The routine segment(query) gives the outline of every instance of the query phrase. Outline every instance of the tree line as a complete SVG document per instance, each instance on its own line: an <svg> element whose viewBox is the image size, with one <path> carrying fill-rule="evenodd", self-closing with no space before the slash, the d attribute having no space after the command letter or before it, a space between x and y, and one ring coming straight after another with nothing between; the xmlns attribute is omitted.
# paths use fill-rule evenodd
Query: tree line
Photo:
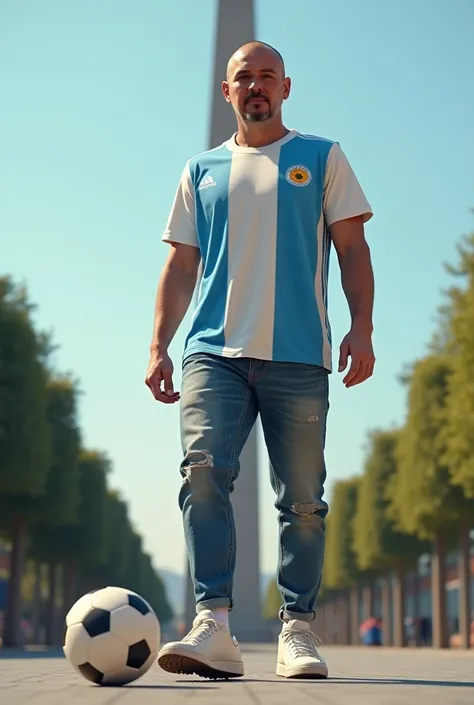
<svg viewBox="0 0 474 705"><path fill-rule="evenodd" d="M47 598L42 614L32 616L37 621L42 619L46 632L45 643L55 643L55 631L62 622L57 616L57 604L61 605L61 618L82 593L107 585L119 585L136 591L149 601L162 622L169 620L172 614L163 583L130 518L127 502L109 485L113 465L104 450L84 447L79 420L80 386L74 375L57 370L52 361L55 348L51 335L37 329L33 317L35 307L30 301L26 287L5 276L0 278L0 540L10 545L10 565L3 630L3 645L16 646L22 643L21 622L24 613L22 597L26 565L34 566L34 600L37 611L43 582L47 582Z"/></svg>
<svg viewBox="0 0 474 705"><path fill-rule="evenodd" d="M474 525L474 233L461 239L457 246L458 263L454 266L446 265L452 284L445 293L435 332L424 357L416 361L401 375L400 380L407 390L406 414L402 424L386 429L373 429L368 434L362 471L359 475L338 481L333 486L326 526L326 553L321 596L322 601L338 600L345 594L350 604L351 592L356 592L355 605L362 587L369 595L368 613L374 606L374 583L390 585L390 593L382 597L383 623L388 624L392 608L395 643L403 646L406 638L404 623L407 574L415 572L420 555L431 554L431 579L433 644L447 647L449 638L446 613L446 559L449 552L459 552L458 573L460 580L459 617L464 646L468 646L470 618L470 531ZM277 598L274 585L269 588L268 600L274 602Z"/></svg>

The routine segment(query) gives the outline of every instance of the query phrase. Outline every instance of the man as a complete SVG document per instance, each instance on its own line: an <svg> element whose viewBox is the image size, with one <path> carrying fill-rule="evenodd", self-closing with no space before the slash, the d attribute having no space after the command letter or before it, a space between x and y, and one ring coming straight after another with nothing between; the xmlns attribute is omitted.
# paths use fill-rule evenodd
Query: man
<svg viewBox="0 0 474 705"><path fill-rule="evenodd" d="M278 646L277 675L285 677L328 677L327 665L316 649L320 642L310 628L321 578L327 505L322 496L326 474L324 449L328 403L328 377L331 370L331 338L326 305L330 244L335 246L352 321L351 329L340 346L339 372L352 362L343 382L350 388L372 376L375 360L372 345L373 272L363 226L373 212L339 144L285 128L280 109L291 93L281 54L265 43L253 42L240 48L230 59L222 94L235 111L238 132L222 145L190 160L185 167L163 238L172 247L158 286L153 339L146 381L156 400L170 405L181 399L181 428L184 457L181 466L183 481L179 497L197 607L193 628L183 640L163 646L157 660L164 670L213 678L240 676L245 673L238 643L229 630L229 611L233 607L232 582L235 564L235 533L230 496L238 476L240 454L259 413L271 464L271 480L279 513L280 550L278 582L283 602L279 617L283 623ZM200 261L203 265L196 306L184 352L181 396L174 388L168 348L193 296Z"/></svg>

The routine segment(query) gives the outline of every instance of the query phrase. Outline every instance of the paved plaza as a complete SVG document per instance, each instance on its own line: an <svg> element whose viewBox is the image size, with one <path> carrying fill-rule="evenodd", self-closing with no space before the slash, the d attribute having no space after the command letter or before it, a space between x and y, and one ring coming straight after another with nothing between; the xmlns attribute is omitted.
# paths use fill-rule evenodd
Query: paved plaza
<svg viewBox="0 0 474 705"><path fill-rule="evenodd" d="M17 654L3 654L0 658L0 702L5 705L130 705L179 705L183 703L195 705L254 705L265 704L278 705L319 703L327 705L431 705L436 695L444 705L471 705L474 701L474 653L468 652L327 647L323 651L329 663L331 677L326 681L287 681L275 677L275 647L266 644L243 646L246 670L244 678L228 681L207 681L185 676L176 676L165 673L156 666L145 676L134 684L120 688L102 688L88 684L74 673L63 658L29 655L19 658Z"/></svg>

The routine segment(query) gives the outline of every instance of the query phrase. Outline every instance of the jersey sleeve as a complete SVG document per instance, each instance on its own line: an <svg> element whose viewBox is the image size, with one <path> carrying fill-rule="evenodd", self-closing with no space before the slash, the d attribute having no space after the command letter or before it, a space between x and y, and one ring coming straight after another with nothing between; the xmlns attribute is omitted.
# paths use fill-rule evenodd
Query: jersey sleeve
<svg viewBox="0 0 474 705"><path fill-rule="evenodd" d="M189 162L187 162L182 173L165 229L162 238L164 242L185 244L190 246L199 247L196 230L195 219L195 210L194 189L191 176Z"/></svg>
<svg viewBox="0 0 474 705"><path fill-rule="evenodd" d="M346 156L337 142L330 149L326 166L323 204L326 221L329 226L338 221L362 215L365 223L374 215L372 209Z"/></svg>

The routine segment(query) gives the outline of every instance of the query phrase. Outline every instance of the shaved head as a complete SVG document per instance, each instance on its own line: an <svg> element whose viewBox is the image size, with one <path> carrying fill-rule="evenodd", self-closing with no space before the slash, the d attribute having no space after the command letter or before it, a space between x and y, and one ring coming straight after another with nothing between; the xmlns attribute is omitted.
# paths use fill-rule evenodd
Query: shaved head
<svg viewBox="0 0 474 705"><path fill-rule="evenodd" d="M285 77L285 66L283 58L280 52L270 45L264 42L258 41L251 41L238 48L231 57L228 62L226 75L228 80L232 73L234 67L240 62L255 51L261 49L265 49L276 57L281 65L282 77Z"/></svg>
<svg viewBox="0 0 474 705"><path fill-rule="evenodd" d="M285 76L285 66L281 54L272 46L260 41L251 41L238 48L230 58L228 62L226 79L222 84L222 89L226 100L231 103L236 113L239 124L259 123L268 122L268 129L275 129L271 126L282 121L280 114L282 102L288 98L291 84L291 80Z"/></svg>

